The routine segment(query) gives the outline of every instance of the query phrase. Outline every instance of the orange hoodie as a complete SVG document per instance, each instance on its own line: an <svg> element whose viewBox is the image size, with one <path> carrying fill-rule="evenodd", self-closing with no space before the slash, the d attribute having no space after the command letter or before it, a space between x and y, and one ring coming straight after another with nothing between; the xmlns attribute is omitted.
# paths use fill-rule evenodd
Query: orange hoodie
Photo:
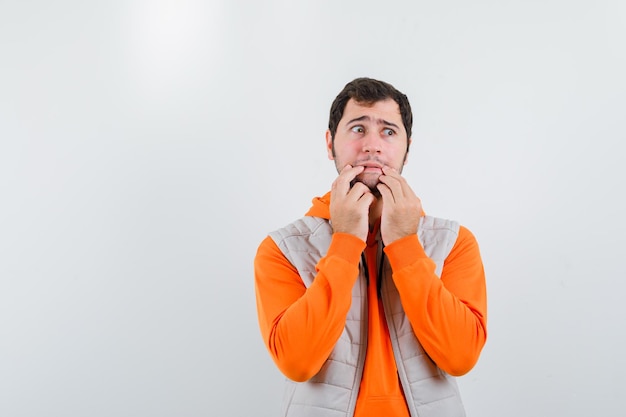
<svg viewBox="0 0 626 417"><path fill-rule="evenodd" d="M376 293L377 271L376 261L377 229L370 232L367 243L350 234L334 233L327 254L318 262L316 279L307 290L297 272L269 236L259 246L255 262L255 283L259 323L262 336L271 355L281 372L294 381L306 381L318 372L328 357L344 328L346 316L351 304L351 290L358 277L361 254L365 251L369 274L369 295L368 340L366 360L354 417L365 417L385 415L409 416L398 375L381 301ZM383 248L393 271L392 277L401 297L404 310L423 348L437 365L449 374L457 376L465 374L475 365L486 339L486 289L484 273L477 242L469 230L461 226L458 238L446 261L440 278L435 275L435 263L427 257L416 235L400 239ZM313 200L313 205L306 215L329 219L330 192L324 196Z"/></svg>

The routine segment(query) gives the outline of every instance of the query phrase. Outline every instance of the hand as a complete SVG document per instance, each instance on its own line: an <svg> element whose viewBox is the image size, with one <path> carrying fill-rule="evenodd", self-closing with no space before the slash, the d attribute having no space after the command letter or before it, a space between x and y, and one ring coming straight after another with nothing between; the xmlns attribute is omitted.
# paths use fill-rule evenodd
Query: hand
<svg viewBox="0 0 626 417"><path fill-rule="evenodd" d="M422 212L422 208L421 201L415 194L404 178L393 168L385 166L383 172L379 179L380 182L377 187L381 194L383 203L381 218L381 236L384 244L387 245L399 239L412 234L416 234Z"/></svg>
<svg viewBox="0 0 626 417"><path fill-rule="evenodd" d="M355 183L351 187L351 182L364 170L364 166L353 167L347 164L341 171L339 175L332 185L331 192L330 213L333 231L352 234L366 242L369 228L369 208L375 199L374 196L366 185L360 182Z"/></svg>

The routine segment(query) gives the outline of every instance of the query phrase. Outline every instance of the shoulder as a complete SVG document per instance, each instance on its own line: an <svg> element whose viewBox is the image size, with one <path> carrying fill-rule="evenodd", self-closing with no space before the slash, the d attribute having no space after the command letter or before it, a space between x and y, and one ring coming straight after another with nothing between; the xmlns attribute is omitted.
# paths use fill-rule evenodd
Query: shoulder
<svg viewBox="0 0 626 417"><path fill-rule="evenodd" d="M482 259L478 243L473 233L466 226L459 226L458 236L451 249L448 257L446 260L446 265L449 266L453 264L460 265L464 265L468 267L472 265L477 266L482 270Z"/></svg>
<svg viewBox="0 0 626 417"><path fill-rule="evenodd" d="M473 233L466 227L461 225L458 232L458 237L452 250L456 252L468 250L478 251L478 243Z"/></svg>

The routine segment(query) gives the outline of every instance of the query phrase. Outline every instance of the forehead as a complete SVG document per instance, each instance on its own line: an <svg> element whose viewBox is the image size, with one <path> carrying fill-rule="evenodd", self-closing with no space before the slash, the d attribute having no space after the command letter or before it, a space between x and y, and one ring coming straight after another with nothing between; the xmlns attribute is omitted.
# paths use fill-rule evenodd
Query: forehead
<svg viewBox="0 0 626 417"><path fill-rule="evenodd" d="M391 122L399 126L403 126L402 119L400 112L399 105L392 99L387 99L370 103L360 103L351 98L346 104L340 124L345 123L360 117L367 116L372 120L376 122L384 121Z"/></svg>

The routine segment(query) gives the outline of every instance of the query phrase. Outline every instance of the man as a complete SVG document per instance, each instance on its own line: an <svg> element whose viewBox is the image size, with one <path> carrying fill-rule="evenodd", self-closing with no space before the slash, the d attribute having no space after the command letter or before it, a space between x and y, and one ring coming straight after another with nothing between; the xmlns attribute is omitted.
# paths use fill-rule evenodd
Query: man
<svg viewBox="0 0 626 417"><path fill-rule="evenodd" d="M269 235L260 245L255 261L255 281L259 322L262 336L275 363L288 379L283 405L283 416L350 417L390 416L451 417L465 415L454 376L464 375L475 365L486 339L486 291L484 273L478 246L472 234L458 223L425 215L420 200L401 173L411 144L412 112L406 96L387 83L360 77L347 84L332 104L326 142L329 159L334 160L339 174L327 195L313 199L313 205L303 218ZM442 159L441 170L447 169Z"/></svg>

